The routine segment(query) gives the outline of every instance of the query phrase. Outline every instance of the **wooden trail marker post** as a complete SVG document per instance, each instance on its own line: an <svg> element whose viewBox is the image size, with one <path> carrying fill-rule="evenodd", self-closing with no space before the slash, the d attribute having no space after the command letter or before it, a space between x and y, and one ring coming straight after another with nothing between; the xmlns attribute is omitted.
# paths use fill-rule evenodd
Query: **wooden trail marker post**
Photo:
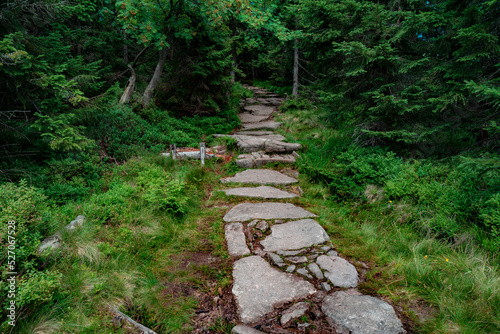
<svg viewBox="0 0 500 334"><path fill-rule="evenodd" d="M205 159L206 151L205 142L201 142L203 143L200 143L200 154L201 164L204 165L205 165Z"/></svg>
<svg viewBox="0 0 500 334"><path fill-rule="evenodd" d="M176 160L177 151L176 150L176 145L174 144L175 145L170 145L171 152L171 156L173 160Z"/></svg>

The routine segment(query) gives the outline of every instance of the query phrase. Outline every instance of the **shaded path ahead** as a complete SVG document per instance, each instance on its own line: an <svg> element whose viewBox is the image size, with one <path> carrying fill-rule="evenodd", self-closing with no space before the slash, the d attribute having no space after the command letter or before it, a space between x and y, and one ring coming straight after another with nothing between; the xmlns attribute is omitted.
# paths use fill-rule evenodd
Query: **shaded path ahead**
<svg viewBox="0 0 500 334"><path fill-rule="evenodd" d="M247 99L242 106L244 112L239 115L244 129L232 136L245 153L238 157L237 165L248 169L232 177L220 180L228 185L235 184L240 187L226 189L227 195L251 198L252 202L243 202L230 209L223 218L225 222L225 235L229 253L235 261L233 267L233 293L238 309L238 313L241 324L232 329L235 334L276 333L347 333L358 334L373 333L405 333L402 324L391 305L377 298L361 294L356 288L359 282L358 273L354 266L337 254L325 229L313 219L316 215L288 202L298 196L290 192L290 185L298 183L296 171L289 176L274 170L252 169L271 162L294 163L298 155L294 152L301 148L300 144L285 143L284 137L269 130L276 129L281 125L271 118L283 100L276 95L255 87L246 87L254 91L256 99Z"/></svg>

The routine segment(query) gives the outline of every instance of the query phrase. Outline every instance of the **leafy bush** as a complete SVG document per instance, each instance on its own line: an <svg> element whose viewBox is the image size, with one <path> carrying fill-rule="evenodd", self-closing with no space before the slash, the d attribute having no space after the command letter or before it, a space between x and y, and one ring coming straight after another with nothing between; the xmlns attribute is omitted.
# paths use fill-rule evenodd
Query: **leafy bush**
<svg viewBox="0 0 500 334"><path fill-rule="evenodd" d="M184 182L180 180L176 180L169 174L159 167L155 166L150 168L140 173L137 179L137 184L144 193L144 199L156 209L168 211L174 214L186 214L188 197L186 195L186 186Z"/></svg>
<svg viewBox="0 0 500 334"><path fill-rule="evenodd" d="M1 225L0 238L2 249L7 250L8 221L15 221L15 270L8 269L7 252L3 252L0 256L0 268L1 272L0 289L3 296L7 295L7 272L15 271L20 274L16 277L18 282L16 300L18 314L32 310L34 306L51 300L54 290L59 287L60 273L40 270L42 263L37 251L40 240L52 230L55 224L54 219L47 204L47 197L38 189L28 186L26 180L22 180L19 184L7 183L0 185L0 217ZM6 308L9 302L7 298L3 298L0 305L2 309L0 316L0 330L6 329Z"/></svg>

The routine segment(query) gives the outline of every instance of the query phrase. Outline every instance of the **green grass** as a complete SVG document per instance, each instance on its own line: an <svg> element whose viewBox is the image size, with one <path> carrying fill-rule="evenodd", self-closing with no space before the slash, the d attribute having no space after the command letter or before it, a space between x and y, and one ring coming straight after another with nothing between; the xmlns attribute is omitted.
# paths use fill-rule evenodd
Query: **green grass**
<svg viewBox="0 0 500 334"><path fill-rule="evenodd" d="M397 174L412 170L406 162L383 152L374 158L369 154L355 156L354 160L345 160L345 153L360 148L351 129L331 129L322 117L321 111L311 107L298 110L285 107L279 120L285 124L280 131L286 136L297 138L308 149L300 154L305 158L298 162L301 172L300 183L304 193L301 203L319 216L318 220L326 229L340 254L348 258L356 265L364 280L359 289L365 293L389 299L403 315L414 332L422 333L500 333L500 271L497 254L484 247L472 221L465 224L448 213L466 216L467 208L456 205L451 208L443 199L443 188L453 203L458 203L464 191L438 171L453 169L453 165L430 161L413 163L427 166L425 178L415 179L413 185L421 188L420 192L399 197L387 197L387 192L396 187L402 187L407 176L390 177L391 173ZM371 204L362 192L368 183L375 183L386 193L384 198ZM445 224L446 235L427 223L433 219L438 219L441 214L458 227L451 231ZM375 176L377 171L384 169L387 161L391 164L386 175ZM439 186L441 192L424 187L433 183Z"/></svg>
<svg viewBox="0 0 500 334"><path fill-rule="evenodd" d="M198 304L197 291L209 294L215 293L219 288L227 288L230 284L229 258L224 247L221 218L224 210L205 207L205 201L217 178L216 170L220 169L220 163L209 161L205 167L201 167L198 161L175 162L154 155L133 159L112 169L105 177L104 184L108 191L94 195L83 201L70 203L60 207L40 208L40 215L52 210L55 217L62 217L45 235L62 231L63 247L52 254L43 255L48 270L61 274L58 288L54 288L49 299L28 301L20 311L20 324L17 328L18 333L31 333L36 330L51 329L63 333L127 333L128 329L117 327L111 321L112 315L108 307L114 307L146 326L160 333L190 333L192 319ZM64 227L77 213L87 216L85 224L75 232L64 231ZM164 199L172 195L169 181L182 186L164 206ZM208 254L219 257L217 266L199 259ZM163 192L156 187L163 179L168 181ZM25 295L32 295L36 289L32 287ZM51 281L47 277L42 283Z"/></svg>

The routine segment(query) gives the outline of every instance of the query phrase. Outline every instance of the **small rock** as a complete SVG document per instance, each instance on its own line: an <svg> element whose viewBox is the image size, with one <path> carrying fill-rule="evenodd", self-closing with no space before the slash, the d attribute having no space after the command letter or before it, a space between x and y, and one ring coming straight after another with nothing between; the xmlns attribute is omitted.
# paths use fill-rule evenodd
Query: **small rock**
<svg viewBox="0 0 500 334"><path fill-rule="evenodd" d="M324 291L328 292L331 291L332 288L331 287L327 282L323 282L321 283L321 287Z"/></svg>
<svg viewBox="0 0 500 334"><path fill-rule="evenodd" d="M81 226L82 226L85 221L85 216L81 215L78 215L75 220L72 221L66 226L66 230L72 230L77 228Z"/></svg>
<svg viewBox="0 0 500 334"><path fill-rule="evenodd" d="M285 251L282 250L276 252L279 254L285 256L294 256L302 253L305 251L302 249L301 250L297 250Z"/></svg>
<svg viewBox="0 0 500 334"><path fill-rule="evenodd" d="M287 267L286 271L290 273L294 271L296 269L296 265L291 265Z"/></svg>
<svg viewBox="0 0 500 334"><path fill-rule="evenodd" d="M281 219L277 219L273 222L276 224L281 224L285 222L286 221Z"/></svg>
<svg viewBox="0 0 500 334"><path fill-rule="evenodd" d="M59 248L62 244L62 241L58 234L48 237L41 242L38 248L38 253L41 254L47 249L51 250Z"/></svg>
<svg viewBox="0 0 500 334"><path fill-rule="evenodd" d="M296 326L300 329L304 329L310 326L310 324L308 323L302 323L300 324L299 324Z"/></svg>
<svg viewBox="0 0 500 334"><path fill-rule="evenodd" d="M301 268L297 270L297 274L298 273L302 275L311 279L313 278L305 268Z"/></svg>
<svg viewBox="0 0 500 334"><path fill-rule="evenodd" d="M312 254L314 255L309 255L308 258L310 261L314 260L320 255L318 254Z"/></svg>
<svg viewBox="0 0 500 334"><path fill-rule="evenodd" d="M268 253L269 256L273 264L275 264L277 266L282 267L286 265L283 260L279 255L272 253Z"/></svg>
<svg viewBox="0 0 500 334"><path fill-rule="evenodd" d="M334 250L332 250L328 252L327 255L331 257L336 257L338 256L338 252Z"/></svg>
<svg viewBox="0 0 500 334"><path fill-rule="evenodd" d="M309 271L313 273L318 279L324 279L324 276L321 270L317 264L316 263L312 263L308 265L308 267Z"/></svg>
<svg viewBox="0 0 500 334"><path fill-rule="evenodd" d="M356 287L358 283L358 274L356 268L351 264L344 259L339 257L331 257L323 255L319 256L316 262L325 271L324 275L334 286L347 288L350 287Z"/></svg>
<svg viewBox="0 0 500 334"><path fill-rule="evenodd" d="M254 328L247 326L242 325L238 325L233 328L231 333L234 334L258 334L265 333L260 331L259 331Z"/></svg>
<svg viewBox="0 0 500 334"><path fill-rule="evenodd" d="M251 253L247 246L243 226L241 223L233 223L225 225L225 236L228 248L228 251L231 256L241 256L246 255Z"/></svg>
<svg viewBox="0 0 500 334"><path fill-rule="evenodd" d="M330 246L324 246L320 248L322 249L321 250L325 251L323 252L327 252L332 249L331 248Z"/></svg>
<svg viewBox="0 0 500 334"><path fill-rule="evenodd" d="M267 231L269 227L269 224L265 221L260 221L256 226L256 228L262 231L263 232Z"/></svg>
<svg viewBox="0 0 500 334"><path fill-rule="evenodd" d="M301 263L305 263L309 261L308 260L307 257L303 256L297 256L295 257L287 257L286 259L291 262L297 264Z"/></svg>
<svg viewBox="0 0 500 334"><path fill-rule="evenodd" d="M287 327L294 320L303 316L309 310L310 306L311 305L305 302L300 302L295 304L291 307L284 311L283 311L281 316L280 321L282 327Z"/></svg>
<svg viewBox="0 0 500 334"><path fill-rule="evenodd" d="M258 220L254 220L252 221L248 224L249 229L250 228L252 228L260 221Z"/></svg>
<svg viewBox="0 0 500 334"><path fill-rule="evenodd" d="M297 159L302 159L302 157L295 151L292 152L292 153L294 157L299 158Z"/></svg>
<svg viewBox="0 0 500 334"><path fill-rule="evenodd" d="M303 195L303 191L301 187L299 186L298 185L298 190L300 195L302 196Z"/></svg>

